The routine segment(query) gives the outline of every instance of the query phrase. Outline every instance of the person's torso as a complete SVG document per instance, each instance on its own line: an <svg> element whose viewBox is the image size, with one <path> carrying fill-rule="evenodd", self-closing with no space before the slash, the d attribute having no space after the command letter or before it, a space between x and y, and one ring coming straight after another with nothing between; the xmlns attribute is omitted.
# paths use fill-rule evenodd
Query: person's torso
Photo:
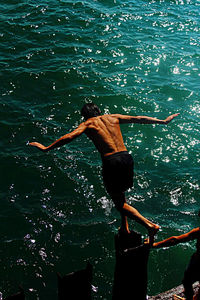
<svg viewBox="0 0 200 300"><path fill-rule="evenodd" d="M127 150L124 144L119 122L118 118L112 115L103 115L101 116L100 116L88 119L85 123L87 127L86 131L85 132L88 137L92 140L97 149L100 153L102 156L106 156L111 155L117 152L125 151Z"/></svg>

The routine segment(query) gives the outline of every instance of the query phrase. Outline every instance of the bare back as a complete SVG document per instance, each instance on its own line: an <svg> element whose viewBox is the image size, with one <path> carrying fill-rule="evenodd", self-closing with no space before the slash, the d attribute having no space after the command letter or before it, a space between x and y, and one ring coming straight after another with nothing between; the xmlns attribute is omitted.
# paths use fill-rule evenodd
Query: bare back
<svg viewBox="0 0 200 300"><path fill-rule="evenodd" d="M85 132L88 137L92 140L98 151L99 151L102 156L106 156L122 151L127 151L127 150L124 144L118 117L114 115L102 115L100 116L88 119L85 123L86 128Z"/></svg>

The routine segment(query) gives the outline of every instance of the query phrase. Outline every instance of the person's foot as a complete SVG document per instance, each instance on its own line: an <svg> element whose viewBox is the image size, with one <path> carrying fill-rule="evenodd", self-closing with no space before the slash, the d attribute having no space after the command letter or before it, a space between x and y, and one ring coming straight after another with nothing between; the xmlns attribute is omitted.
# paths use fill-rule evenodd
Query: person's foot
<svg viewBox="0 0 200 300"><path fill-rule="evenodd" d="M149 244L150 242L149 241L149 237L147 238L145 238L144 243L145 244Z"/></svg>
<svg viewBox="0 0 200 300"><path fill-rule="evenodd" d="M149 236L148 241L150 245L153 245L154 241L154 238L160 227L160 226L155 224L151 226L148 231L149 232Z"/></svg>

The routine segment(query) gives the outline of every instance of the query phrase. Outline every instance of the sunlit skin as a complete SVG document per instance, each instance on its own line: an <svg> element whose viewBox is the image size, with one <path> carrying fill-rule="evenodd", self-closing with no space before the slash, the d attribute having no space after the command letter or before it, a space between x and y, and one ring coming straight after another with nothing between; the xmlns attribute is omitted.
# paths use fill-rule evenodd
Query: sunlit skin
<svg viewBox="0 0 200 300"><path fill-rule="evenodd" d="M180 243L183 243L191 241L196 240L196 255L199 255L200 251L200 227L197 227L186 233L181 235L176 236L172 236L159 242L153 243L153 248L157 248L168 247L176 245ZM193 296L193 300L200 300L200 289L197 294ZM180 299L184 300L186 299L175 295L174 299ZM200 218L200 211L198 215Z"/></svg>
<svg viewBox="0 0 200 300"><path fill-rule="evenodd" d="M197 240L197 245L196 243L197 249L197 251L200 251L200 227L197 227L186 233L178 236L172 236L166 239L159 242L153 243L153 248L157 248L168 247L176 245L180 243L188 242L193 240Z"/></svg>
<svg viewBox="0 0 200 300"><path fill-rule="evenodd" d="M62 146L69 143L78 137L85 133L89 139L93 142L97 150L98 150L102 157L105 157L121 151L128 151L124 143L120 127L121 124L131 123L146 124L161 124L166 125L176 117L180 114L178 113L169 116L163 120L146 116L132 116L117 114L102 115L95 117L93 117L80 124L75 130L71 132L66 134L48 146L45 146L37 142L32 142L28 144L35 147L42 151L46 152L51 150ZM119 210L121 214L122 220L121 227L121 231L128 233L130 232L128 227L127 216L135 220L145 226L148 230L150 239L149 240L152 244L154 236L159 229L159 226L153 223L147 219L142 216L137 210L126 203L125 195L122 191L122 193L114 194L110 195L114 202L117 200L122 199L124 205Z"/></svg>

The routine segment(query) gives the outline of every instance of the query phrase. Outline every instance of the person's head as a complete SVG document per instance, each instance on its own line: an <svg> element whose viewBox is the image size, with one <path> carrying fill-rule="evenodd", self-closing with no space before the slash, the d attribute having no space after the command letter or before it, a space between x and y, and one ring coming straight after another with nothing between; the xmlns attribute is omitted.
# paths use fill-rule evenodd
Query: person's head
<svg viewBox="0 0 200 300"><path fill-rule="evenodd" d="M101 115L101 112L97 105L93 103L88 103L84 105L81 110L81 114L84 118L86 120L93 117L97 117L97 116Z"/></svg>

